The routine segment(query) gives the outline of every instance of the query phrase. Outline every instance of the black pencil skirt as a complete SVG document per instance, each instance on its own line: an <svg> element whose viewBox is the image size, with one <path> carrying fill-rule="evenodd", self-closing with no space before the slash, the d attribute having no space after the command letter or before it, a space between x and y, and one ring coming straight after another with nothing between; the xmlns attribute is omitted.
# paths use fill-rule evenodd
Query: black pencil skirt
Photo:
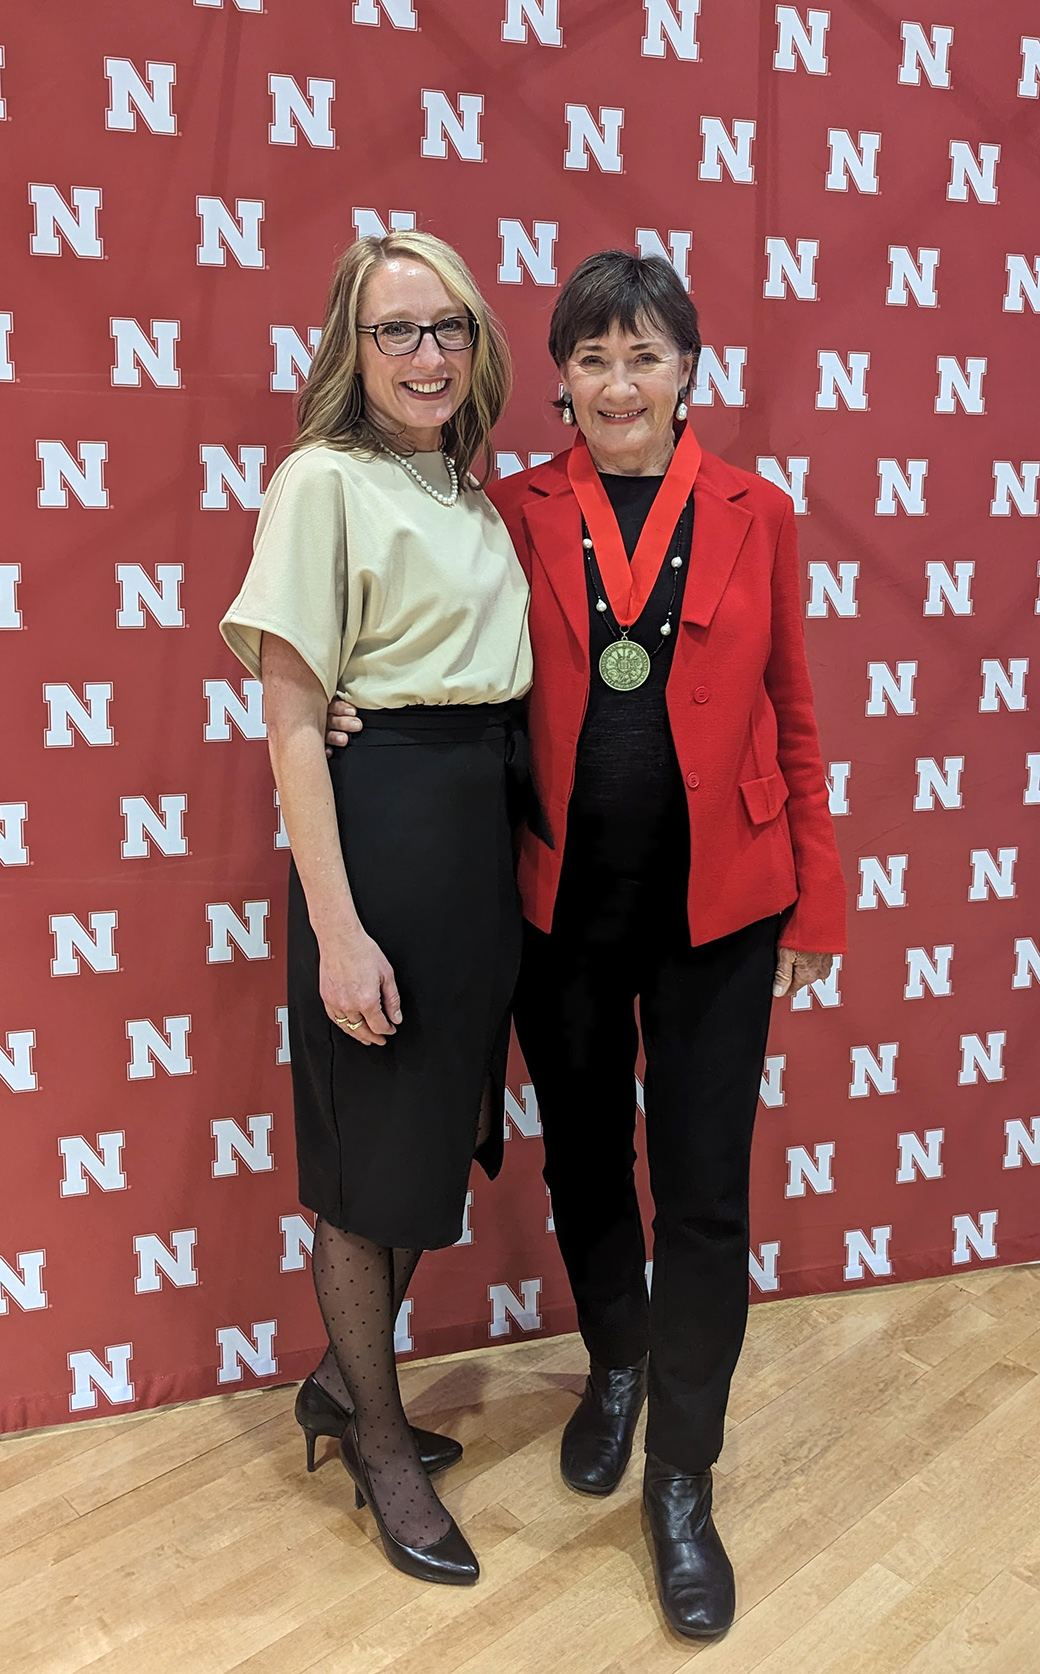
<svg viewBox="0 0 1040 1674"><path fill-rule="evenodd" d="M429 1249L452 1245L462 1234L468 1177L474 1154L491 1177L501 1167L503 1100L511 999L519 964L521 931L511 824L517 800L518 762L526 758L519 705L427 706L363 712L364 730L329 761L347 875L361 922L391 963L399 987L403 1021L384 1047L362 1046L330 1021L319 995L319 954L299 876L291 866L288 923L288 998L300 1200L332 1225L388 1246ZM490 1083L491 1130L476 1152L480 1111Z"/></svg>

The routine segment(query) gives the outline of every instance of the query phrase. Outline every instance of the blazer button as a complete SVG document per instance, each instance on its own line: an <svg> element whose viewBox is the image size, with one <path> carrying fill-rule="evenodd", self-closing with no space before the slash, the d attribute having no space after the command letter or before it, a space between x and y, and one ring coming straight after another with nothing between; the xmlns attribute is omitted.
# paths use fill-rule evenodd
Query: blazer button
<svg viewBox="0 0 1040 1674"><path fill-rule="evenodd" d="M701 704L705 703L709 700L710 694L708 688L700 686L695 689L693 696L696 703Z"/></svg>
<svg viewBox="0 0 1040 1674"><path fill-rule="evenodd" d="M694 772L689 772L686 777L686 782L689 788L694 789L698 788L700 783L699 775Z"/></svg>

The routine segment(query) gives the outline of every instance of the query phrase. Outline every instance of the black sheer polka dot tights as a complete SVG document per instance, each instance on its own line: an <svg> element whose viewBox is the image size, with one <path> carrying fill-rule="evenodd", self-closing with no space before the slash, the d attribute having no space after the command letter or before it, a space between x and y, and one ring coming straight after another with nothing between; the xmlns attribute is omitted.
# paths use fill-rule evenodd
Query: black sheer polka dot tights
<svg viewBox="0 0 1040 1674"><path fill-rule="evenodd" d="M330 1341L323 1358L314 1372L315 1379L328 1394L349 1412L353 1411L353 1401L338 1365L335 1352ZM395 1323L422 1252L421 1250L395 1248L391 1249L393 1280L393 1315Z"/></svg>
<svg viewBox="0 0 1040 1674"><path fill-rule="evenodd" d="M330 1345L316 1375L323 1388L355 1414L359 1447L368 1469L375 1498L388 1529L399 1540L415 1548L435 1544L450 1528L450 1519L440 1502L419 1459L402 1406L394 1352L394 1322L421 1251L392 1249L340 1230L319 1218L316 1223L312 1265L314 1282Z"/></svg>

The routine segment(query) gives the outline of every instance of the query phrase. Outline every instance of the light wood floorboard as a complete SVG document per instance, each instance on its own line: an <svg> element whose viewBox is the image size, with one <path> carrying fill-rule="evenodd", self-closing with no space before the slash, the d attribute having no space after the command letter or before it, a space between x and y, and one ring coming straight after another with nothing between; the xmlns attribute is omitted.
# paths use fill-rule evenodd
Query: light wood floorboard
<svg viewBox="0 0 1040 1674"><path fill-rule="evenodd" d="M483 1560L476 1589L431 1588L390 1570L329 1442L323 1469L308 1477L288 1387L0 1439L0 1668L3 1674L630 1674L676 1674L703 1655L709 1674L1040 1674L1040 1268L1027 1267L771 1304L753 1309L716 1482L717 1519L738 1569L739 1619L725 1641L701 1649L672 1635L661 1622L641 1523L637 1464L612 1498L586 1500L563 1487L555 1464L560 1430L583 1383L583 1353L577 1337L511 1344L401 1369L411 1417L462 1439L466 1457L438 1485Z"/></svg>

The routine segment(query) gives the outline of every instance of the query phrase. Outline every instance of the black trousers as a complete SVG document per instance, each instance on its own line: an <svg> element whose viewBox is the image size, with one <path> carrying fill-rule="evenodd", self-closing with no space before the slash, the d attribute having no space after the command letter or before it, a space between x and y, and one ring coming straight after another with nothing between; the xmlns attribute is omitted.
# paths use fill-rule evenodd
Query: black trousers
<svg viewBox="0 0 1040 1674"><path fill-rule="evenodd" d="M527 925L513 1020L536 1091L544 1130L545 1168L557 1235L575 1298L581 1334L592 1358L610 1367L630 1366L650 1351L647 1449L684 1472L708 1469L721 1451L729 1386L745 1334L748 1300L748 1192L751 1143L769 1020L780 919L772 916L707 945L690 948L684 906L633 897L632 910L606 917L587 912L557 913L551 935ZM633 1175L637 996L647 1066L644 1093L647 1151L655 1213L652 1291L646 1294L644 1235Z"/></svg>

